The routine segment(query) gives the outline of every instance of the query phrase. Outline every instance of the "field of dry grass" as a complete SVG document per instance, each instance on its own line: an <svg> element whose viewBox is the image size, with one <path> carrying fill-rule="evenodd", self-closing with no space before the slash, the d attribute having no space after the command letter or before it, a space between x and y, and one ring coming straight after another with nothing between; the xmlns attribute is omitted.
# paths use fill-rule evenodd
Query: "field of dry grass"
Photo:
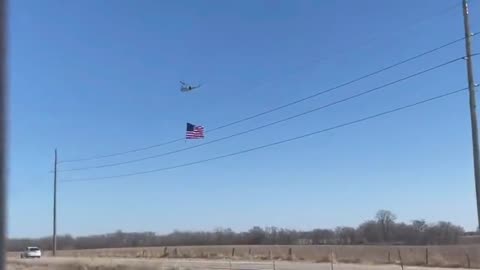
<svg viewBox="0 0 480 270"><path fill-rule="evenodd" d="M421 246L323 246L191 246L169 247L128 248L106 249L74 250L60 250L57 255L64 257L111 258L146 258L150 259L167 258L227 259L235 261L243 260L256 261L300 261L320 263L324 262L370 264L401 264L413 266L480 268L480 245ZM19 253L9 253L9 257L19 257Z"/></svg>
<svg viewBox="0 0 480 270"><path fill-rule="evenodd" d="M262 262L219 260L191 259L170 259L166 258L162 259L126 258L92 258L47 257L39 259L25 259L9 258L7 270L44 270L48 269L59 270L124 270L128 269L139 270L151 270L155 269L162 270L332 270L372 270L401 270L400 266L391 264L387 265L332 264L328 263L299 262L285 261L276 261ZM416 266L408 266L404 270L431 270L436 269Z"/></svg>

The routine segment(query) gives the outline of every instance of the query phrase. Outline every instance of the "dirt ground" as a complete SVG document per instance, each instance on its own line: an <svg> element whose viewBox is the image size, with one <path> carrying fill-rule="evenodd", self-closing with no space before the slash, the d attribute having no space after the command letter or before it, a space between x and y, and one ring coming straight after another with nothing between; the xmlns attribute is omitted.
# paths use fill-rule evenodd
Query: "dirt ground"
<svg viewBox="0 0 480 270"><path fill-rule="evenodd" d="M332 270L351 270L401 270L400 265L370 265L348 264L315 263L309 262L289 262L285 261L265 262L236 261L222 260L179 259L146 259L124 258L93 258L46 257L39 259L28 259L8 258L7 270L44 270L48 269L59 270L68 270L72 269L77 270L115 270L119 269L150 270L156 269L163 270L223 270ZM458 270L463 268L442 268L405 266L405 270L431 270L440 269L445 270L454 269Z"/></svg>

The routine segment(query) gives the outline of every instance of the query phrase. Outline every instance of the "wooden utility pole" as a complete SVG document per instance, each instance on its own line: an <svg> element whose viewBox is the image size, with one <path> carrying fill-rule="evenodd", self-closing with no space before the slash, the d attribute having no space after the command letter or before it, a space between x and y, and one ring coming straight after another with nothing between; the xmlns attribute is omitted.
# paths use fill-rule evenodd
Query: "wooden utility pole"
<svg viewBox="0 0 480 270"><path fill-rule="evenodd" d="M464 25L465 37L466 55L467 73L469 93L470 112L471 120L472 133L473 153L474 167L475 185L476 193L477 215L478 222L477 227L480 231L480 156L479 152L478 131L478 127L476 109L476 98L475 89L476 87L474 79L473 70L473 66L472 51L471 44L473 35L470 30L469 13L468 4L468 0L463 0L463 9Z"/></svg>
<svg viewBox="0 0 480 270"><path fill-rule="evenodd" d="M6 197L7 193L6 187L7 183L6 172L6 158L7 154L6 145L6 132L7 94L6 71L7 60L6 57L7 42L6 38L7 32L6 26L7 20L6 0L0 0L0 269L6 269L5 262L6 249L5 245L6 227L7 222L6 217L7 201Z"/></svg>
<svg viewBox="0 0 480 270"><path fill-rule="evenodd" d="M54 165L54 176L53 195L53 235L52 242L53 240L52 247L52 255L55 256L56 256L56 247L57 249L56 240L56 203L57 183L57 151L55 148Z"/></svg>

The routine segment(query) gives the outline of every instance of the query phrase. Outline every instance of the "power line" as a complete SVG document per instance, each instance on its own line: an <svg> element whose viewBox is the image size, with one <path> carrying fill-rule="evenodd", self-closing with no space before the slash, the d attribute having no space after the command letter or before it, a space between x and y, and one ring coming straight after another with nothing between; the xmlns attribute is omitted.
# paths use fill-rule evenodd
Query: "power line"
<svg viewBox="0 0 480 270"><path fill-rule="evenodd" d="M113 175L111 176L87 178L71 179L62 180L61 182L79 182L101 180L119 178L134 176L169 170L190 166L212 161L247 153L266 148L305 138L322 133L359 123L386 115L413 107L436 100L459 93L468 89L466 87L461 89L449 92L426 99L407 105L399 107L386 111L355 120L334 126L313 132L298 136L251 148L231 153L210 158L177 165L144 171L140 171L132 173Z"/></svg>
<svg viewBox="0 0 480 270"><path fill-rule="evenodd" d="M422 15L422 17L402 25L405 29L401 30L408 30L412 27L423 23L450 12L458 8L461 8L462 4L460 1L449 6L446 6L442 9L440 9L426 16ZM341 50L336 50L335 53L324 56L308 62L303 65L299 65L294 71L286 76L289 76L295 73L299 70L305 70L309 64L315 63L319 63L330 60L334 58L338 58L340 56L344 56L352 50L345 48ZM372 44L373 42L380 41L379 35L375 35L367 39L364 39L360 44L356 43L357 48L366 48ZM258 81L261 85L270 85L271 81L265 79ZM387 33L396 35L402 31L391 31ZM259 88L258 84L251 89ZM388 45L392 40L386 40Z"/></svg>
<svg viewBox="0 0 480 270"><path fill-rule="evenodd" d="M414 60L442 49L464 40L465 36L429 50L380 69L375 71L330 88L305 97L286 104L269 109L260 113L255 114L223 125L206 131L210 132L209 133L217 131L227 127L231 126L265 115L285 108L305 101L354 83L368 78ZM114 153L83 158L66 160L61 161L58 163L67 163L87 161L100 159L133 153L163 146L182 141L184 140L184 137L183 137L157 144ZM480 33L479 32L471 34L474 36Z"/></svg>
<svg viewBox="0 0 480 270"><path fill-rule="evenodd" d="M344 102L348 101L373 92L383 89L387 87L421 75L451 64L463 59L465 57L459 57L443 63L420 71L415 73L390 82L361 92L316 108L282 119L234 134L226 136L200 144L175 150L163 153L136 159L133 159L121 162L112 163L100 165L60 170L58 172L78 171L103 168L124 165L161 157L181 152L200 147L222 141L235 137L249 133L271 126L297 118Z"/></svg>

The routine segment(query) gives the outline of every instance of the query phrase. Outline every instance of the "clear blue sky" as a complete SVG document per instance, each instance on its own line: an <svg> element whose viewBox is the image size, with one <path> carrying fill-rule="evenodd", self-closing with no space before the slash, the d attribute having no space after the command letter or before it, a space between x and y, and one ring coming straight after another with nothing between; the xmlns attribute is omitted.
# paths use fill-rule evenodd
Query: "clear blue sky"
<svg viewBox="0 0 480 270"><path fill-rule="evenodd" d="M387 1L133 1L10 1L10 131L9 236L45 236L51 234L53 150L58 147L60 159L76 158L131 149L183 137L186 121L206 126L208 141L316 107L464 55L464 44L460 43L369 79L265 116L208 135L209 129L336 85L463 36L461 8L450 8L461 0ZM476 215L467 93L451 97L388 116L290 143L230 158L174 170L120 179L94 182L58 183L58 231L75 235L96 234L117 230L167 232L174 230L209 230L220 226L244 231L254 225L283 227L295 229L332 228L338 225L355 226L372 217L378 209L391 209L402 222L423 217L428 221L448 220L471 230L476 227ZM59 173L59 179L103 176L169 166L224 154L321 129L466 86L465 62L461 61L358 99L253 133L183 153L123 166L80 172ZM125 156L80 164L63 164L61 168L101 164L141 157L200 143L188 141ZM205 84L197 91L187 94L179 92L179 80ZM480 5L472 3L472 31L480 31ZM475 38L474 51L480 51L480 38ZM476 74L479 81L480 58L476 58Z"/></svg>

